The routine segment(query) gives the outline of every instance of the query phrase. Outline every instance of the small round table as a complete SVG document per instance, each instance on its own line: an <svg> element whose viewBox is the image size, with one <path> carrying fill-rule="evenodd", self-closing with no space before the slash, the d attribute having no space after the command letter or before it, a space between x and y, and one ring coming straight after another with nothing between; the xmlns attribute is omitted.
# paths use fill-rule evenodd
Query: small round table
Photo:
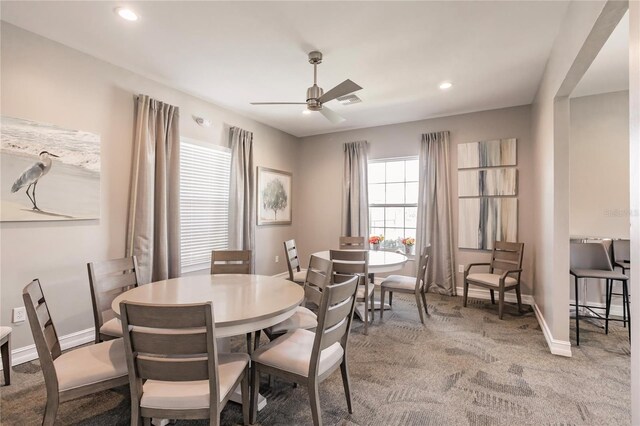
<svg viewBox="0 0 640 426"><path fill-rule="evenodd" d="M119 318L120 312L120 301L126 301L153 304L184 304L212 302L216 337L227 337L245 334L272 326L290 317L304 298L304 292L301 286L285 279L259 275L227 274L229 275L194 275L155 282L128 290L116 297L112 303L112 309Z"/></svg>
<svg viewBox="0 0 640 426"><path fill-rule="evenodd" d="M402 268L408 260L406 256L395 252L372 250L368 250L369 254L368 271L373 274L380 273L391 272ZM313 253L313 255L327 260L331 259L329 250Z"/></svg>

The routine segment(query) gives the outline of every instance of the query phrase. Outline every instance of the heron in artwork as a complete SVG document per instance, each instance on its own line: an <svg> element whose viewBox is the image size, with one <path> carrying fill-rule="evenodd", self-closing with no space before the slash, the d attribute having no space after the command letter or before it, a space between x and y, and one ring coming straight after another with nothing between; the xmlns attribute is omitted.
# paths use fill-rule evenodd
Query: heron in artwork
<svg viewBox="0 0 640 426"><path fill-rule="evenodd" d="M36 186L40 179L49 172L52 166L52 159L49 157L60 157L47 151L42 151L39 155L39 161L24 171L20 176L13 184L10 192L14 193L27 185L26 194L33 205L32 210L40 211L37 205L36 198ZM30 196L29 190L33 188Z"/></svg>

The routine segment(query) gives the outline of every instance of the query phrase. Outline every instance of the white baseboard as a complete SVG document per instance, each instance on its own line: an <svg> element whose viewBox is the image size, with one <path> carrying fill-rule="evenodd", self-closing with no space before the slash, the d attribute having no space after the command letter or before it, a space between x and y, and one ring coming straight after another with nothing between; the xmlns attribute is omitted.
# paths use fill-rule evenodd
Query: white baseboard
<svg viewBox="0 0 640 426"><path fill-rule="evenodd" d="M545 338L549 348L552 354L562 356L568 357L572 357L571 347L571 343L568 341L564 341L553 338L553 337L549 328L542 313L537 304L533 303L533 308L537 319L542 329Z"/></svg>
<svg viewBox="0 0 640 426"><path fill-rule="evenodd" d="M94 327L90 328L59 337L60 345L62 350L65 350L91 342L95 341L95 336ZM30 345L15 349L12 350L12 360L11 358L12 367L38 358L38 356L35 344ZM3 367L0 361L0 369L4 368Z"/></svg>

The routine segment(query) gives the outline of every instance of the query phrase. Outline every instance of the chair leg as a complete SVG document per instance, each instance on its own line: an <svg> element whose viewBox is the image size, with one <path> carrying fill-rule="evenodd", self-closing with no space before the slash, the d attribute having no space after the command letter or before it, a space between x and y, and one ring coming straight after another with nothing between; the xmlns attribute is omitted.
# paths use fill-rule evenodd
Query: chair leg
<svg viewBox="0 0 640 426"><path fill-rule="evenodd" d="M505 292L503 288L502 287L499 291L499 319L501 320L503 319L504 301L504 294Z"/></svg>
<svg viewBox="0 0 640 426"><path fill-rule="evenodd" d="M250 332L246 334L247 352L249 356L251 356L253 352L253 346L252 337L252 333Z"/></svg>
<svg viewBox="0 0 640 426"><path fill-rule="evenodd" d="M43 426L53 426L56 418L59 404L59 395L56 393L55 395L51 395L47 394L47 399L43 421Z"/></svg>
<svg viewBox="0 0 640 426"><path fill-rule="evenodd" d="M629 322L628 333L629 338L629 342L631 342L631 318L630 309L629 298L628 285L627 281L623 281L623 305L626 305L627 317Z"/></svg>
<svg viewBox="0 0 640 426"><path fill-rule="evenodd" d="M369 317L370 314L369 309L369 300L370 300L369 296L365 294L364 301L364 335L368 335L368 331ZM368 289L368 285L365 285L365 293L366 293Z"/></svg>
<svg viewBox="0 0 640 426"><path fill-rule="evenodd" d="M248 426L250 423L250 406L251 408L250 400L249 385L250 375L250 371L247 365L243 379L241 381L242 405L243 422L244 426Z"/></svg>
<svg viewBox="0 0 640 426"><path fill-rule="evenodd" d="M143 419L140 414L140 407L138 402L132 399L131 404L130 426L142 426L144 422L143 423Z"/></svg>
<svg viewBox="0 0 640 426"><path fill-rule="evenodd" d="M467 307L468 289L469 284L468 283L465 279L464 283L463 298L463 307Z"/></svg>
<svg viewBox="0 0 640 426"><path fill-rule="evenodd" d="M522 299L521 295L520 284L518 284L515 289L517 298L518 309L519 313L522 313Z"/></svg>
<svg viewBox="0 0 640 426"><path fill-rule="evenodd" d="M370 299L371 321L373 322L375 319L375 291L372 291L372 293Z"/></svg>
<svg viewBox="0 0 640 426"><path fill-rule="evenodd" d="M575 318L576 322L576 346L579 346L579 303L578 282L578 278L574 277L575 287L575 291L576 313Z"/></svg>
<svg viewBox="0 0 640 426"><path fill-rule="evenodd" d="M389 293L389 305L392 306L393 297L393 293L391 290Z"/></svg>
<svg viewBox="0 0 640 426"><path fill-rule="evenodd" d="M313 422L314 426L318 426L322 425L322 418L321 414L319 396L318 387L318 383L316 379L313 379L308 385L309 398L311 407Z"/></svg>
<svg viewBox="0 0 640 426"><path fill-rule="evenodd" d="M3 367L3 372L5 385L10 385L11 379L11 335L9 335L7 341L0 349Z"/></svg>
<svg viewBox="0 0 640 426"><path fill-rule="evenodd" d="M611 300L612 285L612 281L608 279L607 279L605 283L605 287L606 293L605 298L606 302L605 317L605 334L607 334L608 336L609 326L609 320ZM624 309L624 305L623 303L623 307Z"/></svg>
<svg viewBox="0 0 640 426"><path fill-rule="evenodd" d="M490 289L491 303L494 304L495 304L495 299L494 290Z"/></svg>
<svg viewBox="0 0 640 426"><path fill-rule="evenodd" d="M383 319L384 308L385 302L385 292L386 294L385 288L381 286L380 306L380 321L384 320ZM390 298L392 293L390 291Z"/></svg>
<svg viewBox="0 0 640 426"><path fill-rule="evenodd" d="M258 407L258 396L259 392L260 380L258 364L254 362L251 377L251 389L250 412L250 424L254 424L256 423Z"/></svg>
<svg viewBox="0 0 640 426"><path fill-rule="evenodd" d="M261 330L257 330L255 333L253 349L254 351L257 349L258 349L260 342Z"/></svg>
<svg viewBox="0 0 640 426"><path fill-rule="evenodd" d="M350 382L347 361L344 357L340 367L341 369L342 376L344 389L349 413L353 413L352 401L350 389Z"/></svg>
<svg viewBox="0 0 640 426"><path fill-rule="evenodd" d="M623 327L627 328L626 327L627 323L627 312L626 305L623 301ZM624 275L624 272L623 273Z"/></svg>
<svg viewBox="0 0 640 426"><path fill-rule="evenodd" d="M421 295L423 303L423 305L425 312L426 315L429 316L426 297L426 292L422 290Z"/></svg>
<svg viewBox="0 0 640 426"><path fill-rule="evenodd" d="M421 299L419 293L415 293L415 297L418 311L419 313L420 319L422 324L425 325L424 315L423 312L421 304Z"/></svg>

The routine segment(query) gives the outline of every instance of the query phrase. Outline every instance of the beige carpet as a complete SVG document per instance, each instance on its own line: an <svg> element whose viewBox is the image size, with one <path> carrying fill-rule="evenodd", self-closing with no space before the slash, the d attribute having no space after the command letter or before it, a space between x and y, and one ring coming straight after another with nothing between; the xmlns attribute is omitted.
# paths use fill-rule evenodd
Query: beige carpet
<svg viewBox="0 0 640 426"><path fill-rule="evenodd" d="M473 301L468 308L462 308L462 299L429 295L430 317L422 328L413 298L399 295L394 298L393 311L386 311L383 324L377 318L368 336L361 335L362 323L356 320L351 334L349 357L355 413L348 415L339 371L320 386L321 402L324 425L626 425L630 424L630 378L629 345L625 329L615 326L608 336L596 326L581 321L581 346L573 349L573 359L549 355L543 335L532 311L520 315L510 305L502 322L497 319L497 307L483 301ZM15 367L12 386L1 388L1 418L3 425L40 424L45 400L45 391L38 363L34 361ZM59 424L106 425L124 425L129 423L128 387L124 387L62 404L58 416ZM270 403L259 413L258 422L263 425L304 425L312 423L306 390L279 381L269 390L265 379L261 388ZM223 424L241 424L241 412L237 405L229 403L223 414ZM205 422L178 422L178 424L205 424Z"/></svg>

